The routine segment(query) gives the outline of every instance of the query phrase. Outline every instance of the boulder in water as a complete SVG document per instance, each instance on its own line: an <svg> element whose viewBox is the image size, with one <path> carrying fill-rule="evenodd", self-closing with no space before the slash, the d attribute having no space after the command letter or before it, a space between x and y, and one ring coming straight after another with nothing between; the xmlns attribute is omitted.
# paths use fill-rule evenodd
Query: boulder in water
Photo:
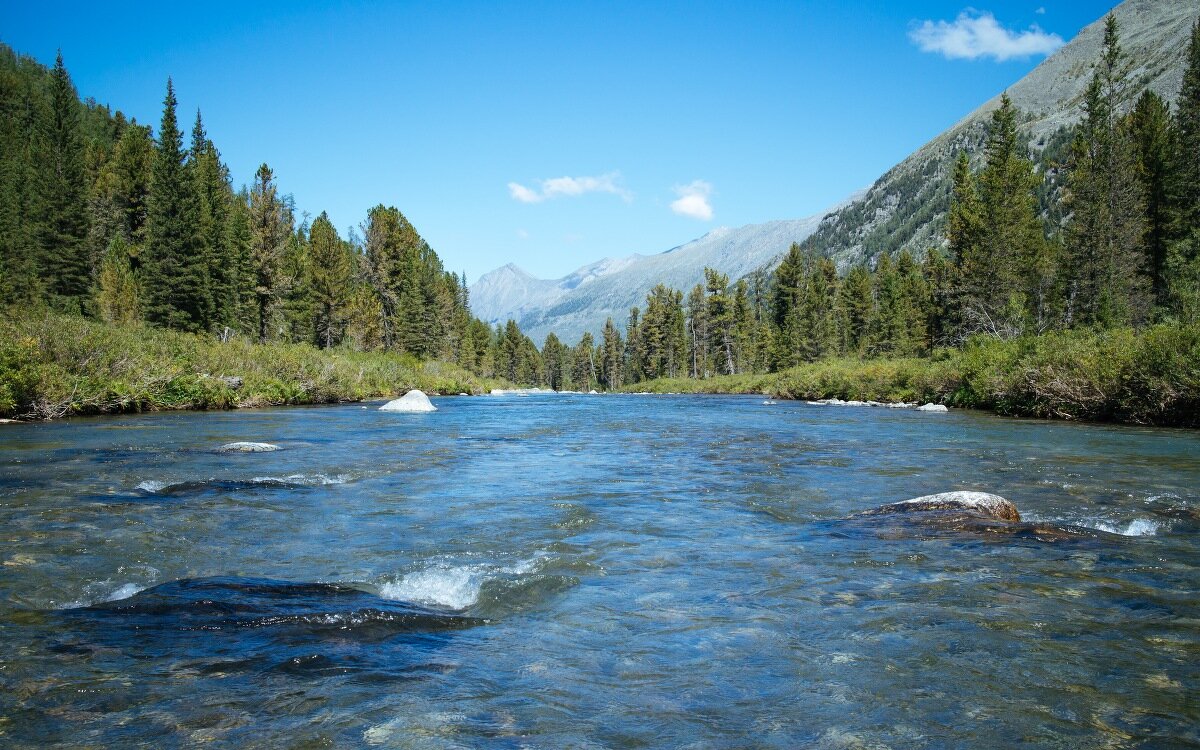
<svg viewBox="0 0 1200 750"><path fill-rule="evenodd" d="M391 401L380 407L380 411L411 413L417 413L432 412L437 410L425 393L417 389L413 389L400 398Z"/></svg>
<svg viewBox="0 0 1200 750"><path fill-rule="evenodd" d="M1013 503L1002 497L990 493L969 491L954 491L925 496L885 505L857 514L861 516L870 516L912 513L951 512L981 518L1018 523L1021 519L1019 512Z"/></svg>
<svg viewBox="0 0 1200 750"><path fill-rule="evenodd" d="M269 443L240 441L226 444L218 448L222 452L238 452L245 453L268 452L280 450L279 446Z"/></svg>
<svg viewBox="0 0 1200 750"><path fill-rule="evenodd" d="M949 408L944 405L931 403L927 403L917 407L915 410L925 412L947 412Z"/></svg>

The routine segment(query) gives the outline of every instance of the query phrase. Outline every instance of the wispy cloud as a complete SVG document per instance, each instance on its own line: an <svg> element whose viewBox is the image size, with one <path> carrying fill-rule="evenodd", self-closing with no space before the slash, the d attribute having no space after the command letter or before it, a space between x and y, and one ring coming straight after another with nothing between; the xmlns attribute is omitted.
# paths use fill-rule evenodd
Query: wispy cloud
<svg viewBox="0 0 1200 750"><path fill-rule="evenodd" d="M713 189L712 185L702 180L696 180L686 185L679 185L674 188L675 193L680 197L669 205L671 209L676 214L704 221L713 219L713 210L710 200Z"/></svg>
<svg viewBox="0 0 1200 750"><path fill-rule="evenodd" d="M952 22L926 20L910 29L909 38L924 52L940 53L949 59L977 59L985 56L1000 61L1016 58L1050 54L1063 45L1064 41L1059 35L1045 32L1036 25L1019 32L1003 28L991 12L966 9Z"/></svg>
<svg viewBox="0 0 1200 750"><path fill-rule="evenodd" d="M612 172L603 175L574 177L566 176L541 180L536 188L530 188L515 182L507 183L511 198L524 203L537 203L557 197L574 197L590 193L606 193L616 195L628 202L632 202L633 194L620 185L620 172Z"/></svg>

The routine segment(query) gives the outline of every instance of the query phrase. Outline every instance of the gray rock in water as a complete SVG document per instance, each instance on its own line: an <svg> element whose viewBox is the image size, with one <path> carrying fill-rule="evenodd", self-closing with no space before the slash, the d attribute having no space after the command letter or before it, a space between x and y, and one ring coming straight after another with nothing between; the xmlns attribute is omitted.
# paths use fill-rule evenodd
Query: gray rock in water
<svg viewBox="0 0 1200 750"><path fill-rule="evenodd" d="M238 390L242 388L244 384L243 378L239 376L222 376L217 378L228 387L233 390Z"/></svg>
<svg viewBox="0 0 1200 750"><path fill-rule="evenodd" d="M916 410L924 412L947 412L949 409L945 405L930 403L918 406Z"/></svg>
<svg viewBox="0 0 1200 750"><path fill-rule="evenodd" d="M438 410L431 402L426 394L420 390L416 389L410 391L400 398L393 400L382 406L379 410L389 412L418 413L433 412Z"/></svg>
<svg viewBox="0 0 1200 750"><path fill-rule="evenodd" d="M969 491L953 491L920 497L900 502L888 504L860 513L859 516L867 516L951 511L976 517L1012 522L1018 522L1022 519L1015 505L1005 498L989 493Z"/></svg>
<svg viewBox="0 0 1200 750"><path fill-rule="evenodd" d="M279 446L269 443L240 441L226 444L218 448L222 452L238 452L245 453L270 452L280 450Z"/></svg>

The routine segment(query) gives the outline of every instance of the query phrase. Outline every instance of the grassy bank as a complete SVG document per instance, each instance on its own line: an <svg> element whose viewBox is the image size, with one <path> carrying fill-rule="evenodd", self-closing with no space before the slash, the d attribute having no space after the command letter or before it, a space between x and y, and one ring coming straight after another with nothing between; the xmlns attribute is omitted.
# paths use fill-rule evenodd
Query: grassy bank
<svg viewBox="0 0 1200 750"><path fill-rule="evenodd" d="M722 376L703 380L678 379L660 380L628 386L627 391L710 393L760 393L782 398L812 400L826 398L944 403L949 406L990 410L1002 415L1192 427L1200 426L1200 326L1163 326L1136 333L1130 330L1100 332L1068 331L1006 341L976 339L961 350L944 350L927 359L830 359L767 375Z"/></svg>
<svg viewBox="0 0 1200 750"><path fill-rule="evenodd" d="M208 337L162 330L141 326L116 326L55 314L22 315L0 313L0 416L43 420L72 415L176 409L214 409L291 404L316 404L394 396L416 387L431 393L481 393L495 385L448 363L418 361L411 357L393 354L319 350L308 345L259 345L240 340L222 343ZM242 378L240 388L229 385L221 376Z"/></svg>

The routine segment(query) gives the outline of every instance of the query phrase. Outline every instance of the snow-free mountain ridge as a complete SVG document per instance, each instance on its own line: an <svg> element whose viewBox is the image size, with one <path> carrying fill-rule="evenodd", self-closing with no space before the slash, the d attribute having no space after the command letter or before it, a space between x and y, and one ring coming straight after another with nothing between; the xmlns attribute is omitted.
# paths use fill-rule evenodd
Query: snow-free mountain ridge
<svg viewBox="0 0 1200 750"><path fill-rule="evenodd" d="M906 248L919 255L943 242L945 213L949 205L951 167L959 151L965 149L977 159L982 152L988 120L1001 101L998 94L881 176L869 189L855 195L826 214L795 220L775 221L732 229L721 228L667 252L597 261L559 280L538 280L511 263L485 275L470 288L472 312L483 319L499 324L513 318L538 345L552 330L566 343L575 344L585 330L597 335L609 316L623 328L631 306L644 307L646 294L659 282L685 292L702 280L703 268L710 265L735 280L759 269L773 269L793 242L797 242L836 260L840 269ZM1181 85L1189 32L1200 13L1200 3L1193 0L1126 0L1112 10L1118 20L1125 57L1126 107L1147 87L1173 103ZM1081 119L1083 95L1102 47L1104 18L1093 23L1006 91L1025 117L1022 126L1035 153L1046 147L1062 130Z"/></svg>

